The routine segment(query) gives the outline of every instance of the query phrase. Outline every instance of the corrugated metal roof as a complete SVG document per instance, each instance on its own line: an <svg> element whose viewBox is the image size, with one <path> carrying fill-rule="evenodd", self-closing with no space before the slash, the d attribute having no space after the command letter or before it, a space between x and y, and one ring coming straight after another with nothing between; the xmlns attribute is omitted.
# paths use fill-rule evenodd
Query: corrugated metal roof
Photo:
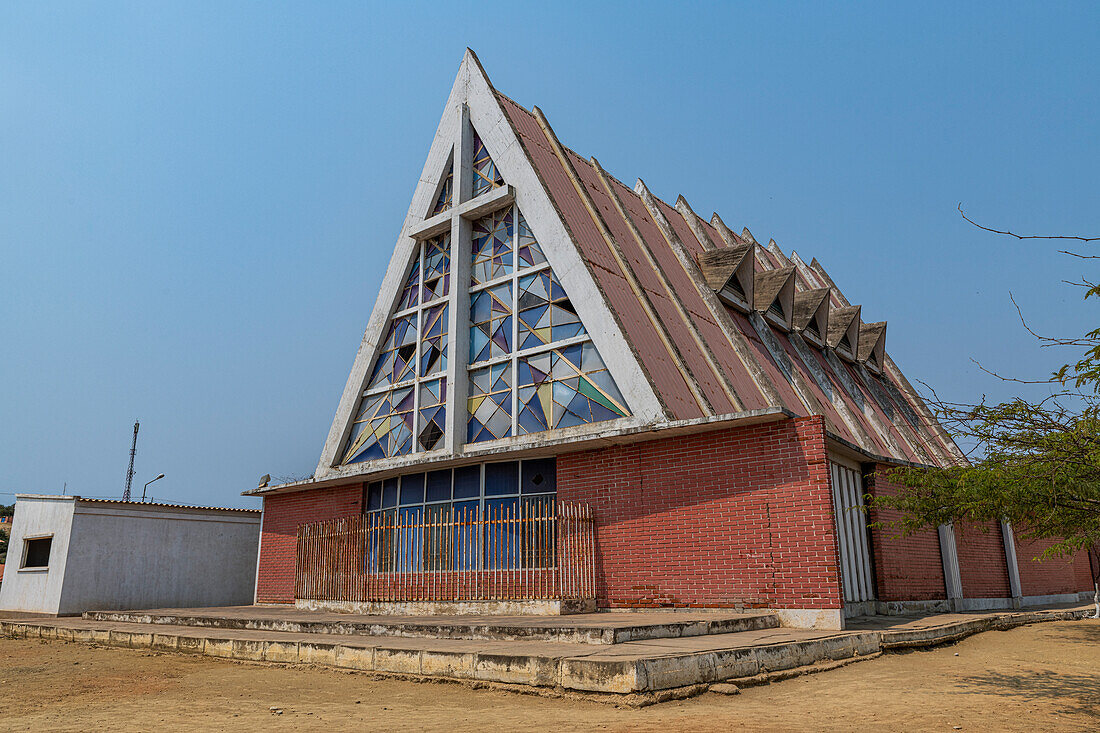
<svg viewBox="0 0 1100 733"><path fill-rule="evenodd" d="M715 213L709 221L696 216L682 196L675 207L651 195L640 180L635 191L603 172L599 165L558 143L545 120L498 92L498 98L538 174L653 387L673 420L695 419L710 410L717 414L743 409L780 408L796 415L821 414L834 435L873 454L902 461L944 465L965 459L887 354L879 374L802 341L797 329L803 329L822 297L800 298L794 334L775 327L759 316L742 313L712 297L732 274L733 247L752 246L759 291L756 306L772 297L793 267L798 292L827 287L830 307L829 334L820 334L835 346L842 330L857 313L815 259L808 266L797 254L785 255L773 239L766 248L756 243L747 228L738 236ZM852 346L864 359L884 325L859 323L868 328Z"/></svg>
<svg viewBox="0 0 1100 733"><path fill-rule="evenodd" d="M89 498L78 496L72 496L75 501L102 504L122 505L131 508L154 507L190 509L212 511L216 511L259 514L261 510L223 507L203 506L169 503L151 502L129 501L101 498Z"/></svg>

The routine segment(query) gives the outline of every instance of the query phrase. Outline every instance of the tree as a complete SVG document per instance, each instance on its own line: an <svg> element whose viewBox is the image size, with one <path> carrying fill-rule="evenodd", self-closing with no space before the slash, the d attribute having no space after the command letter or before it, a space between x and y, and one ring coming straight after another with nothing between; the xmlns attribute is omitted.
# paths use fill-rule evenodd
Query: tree
<svg viewBox="0 0 1100 733"><path fill-rule="evenodd" d="M1049 394L1040 400L1017 397L997 404L944 402L931 388L928 402L945 428L963 445L968 447L969 463L945 468L904 467L891 470L889 478L902 487L898 495L874 497L872 505L900 510L903 518L893 523L904 535L953 521L984 524L1003 519L1009 521L1019 537L1053 542L1041 557L1066 556L1087 548L1096 592L1097 614L1100 618L1100 395L1100 328L1074 338L1053 338L1035 333L1020 314L1023 327L1045 347L1075 349L1076 358L1057 369L1048 379L1028 380L1006 377L978 365L990 375L1007 382L1049 385ZM1020 235L983 226L968 218L959 206L963 218L983 231L1025 239L1070 239L1089 243L1100 238L1053 235ZM1100 285L1084 280L1071 284L1083 288L1085 300L1100 298ZM1060 253L1087 260L1100 257L1064 251Z"/></svg>

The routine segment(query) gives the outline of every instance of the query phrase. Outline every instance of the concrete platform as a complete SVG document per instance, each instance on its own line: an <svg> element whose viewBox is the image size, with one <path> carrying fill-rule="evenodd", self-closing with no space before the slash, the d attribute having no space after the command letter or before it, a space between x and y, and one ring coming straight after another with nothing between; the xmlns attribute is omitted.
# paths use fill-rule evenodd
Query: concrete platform
<svg viewBox="0 0 1100 733"><path fill-rule="evenodd" d="M590 613L565 616L501 616L497 615L417 616L364 615L299 609L292 606L263 605L193 609L158 609L135 611L90 612L83 615L90 620L230 629L264 630L299 633L481 640L532 640L590 644L616 644L633 641L733 633L779 627L778 615L770 612L655 611L640 613Z"/></svg>
<svg viewBox="0 0 1100 733"><path fill-rule="evenodd" d="M0 618L0 634L18 638L41 638L192 654L254 662L314 664L375 673L518 686L543 694L592 694L613 702L642 704L701 693L711 684L748 679L769 679L800 668L829 668L833 663L871 658L885 650L950 642L976 632L1050 620L1081 618L1092 615L1091 605L1015 612L987 612L918 617L874 617L854 620L856 628L840 632L773 628L602 643L588 643L525 639L455 639L420 636L380 636L352 633L323 633L105 620L94 618ZM573 619L576 628L622 629L638 623L637 614L590 614L610 619ZM194 618L248 618L245 610L207 609L190 611Z"/></svg>

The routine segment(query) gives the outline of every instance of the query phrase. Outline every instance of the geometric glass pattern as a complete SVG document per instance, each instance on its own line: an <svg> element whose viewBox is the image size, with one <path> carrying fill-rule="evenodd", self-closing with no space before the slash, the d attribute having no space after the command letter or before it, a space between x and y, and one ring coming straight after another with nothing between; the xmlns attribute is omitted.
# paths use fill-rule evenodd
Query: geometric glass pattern
<svg viewBox="0 0 1100 733"><path fill-rule="evenodd" d="M474 222L472 276L467 443L473 443L629 416L623 397L588 335L569 297L552 270L541 247L519 209L513 205ZM510 356L483 368L474 368L478 363ZM478 285L492 280L504 280L489 288ZM564 341L586 339L563 347Z"/></svg>
<svg viewBox="0 0 1100 733"><path fill-rule="evenodd" d="M511 354L512 324L512 282L506 282L499 285L479 291L471 295L470 321L470 365L495 357Z"/></svg>
<svg viewBox="0 0 1100 733"><path fill-rule="evenodd" d="M512 396L511 361L505 361L470 373L470 391L468 401L468 409L469 417L467 442L471 443L510 437L512 424L511 411Z"/></svg>
<svg viewBox="0 0 1100 733"><path fill-rule="evenodd" d="M416 348L417 312L405 316L394 318L386 338L382 345L368 389L380 386L399 383L414 376L412 366L415 359Z"/></svg>
<svg viewBox="0 0 1100 733"><path fill-rule="evenodd" d="M422 382L419 387L419 430L418 441L422 450L432 450L442 445L445 429L446 395L446 377L435 380Z"/></svg>
<svg viewBox="0 0 1100 733"><path fill-rule="evenodd" d="M438 448L445 441L446 379L442 376L447 367L449 336L448 332L450 249L450 233L445 233L418 244L411 271L400 292L394 310L402 315L393 317L378 350L375 366L358 406L352 430L343 452L345 462L367 460Z"/></svg>
<svg viewBox="0 0 1100 733"><path fill-rule="evenodd" d="M420 266L419 257L413 264L412 270L401 293L396 310L400 311L416 306L418 303L419 279L420 275Z"/></svg>
<svg viewBox="0 0 1100 733"><path fill-rule="evenodd" d="M431 216L438 214L450 209L452 205L453 173L453 167L449 164L440 192L432 211Z"/></svg>
<svg viewBox="0 0 1100 733"><path fill-rule="evenodd" d="M568 297L549 268L519 278L518 315L518 350L524 350L586 334L579 318Z"/></svg>
<svg viewBox="0 0 1100 733"><path fill-rule="evenodd" d="M504 210L496 212L474 222L472 232L472 283L476 285L512 273L513 222L511 206Z"/></svg>
<svg viewBox="0 0 1100 733"><path fill-rule="evenodd" d="M427 376L439 373L445 370L447 361L447 315L448 307L447 302L424 311L424 322L422 328L420 365L419 376Z"/></svg>
<svg viewBox="0 0 1100 733"><path fill-rule="evenodd" d="M483 143L475 130L473 134L473 179L472 196L475 197L491 189L503 185L503 180Z"/></svg>
<svg viewBox="0 0 1100 733"><path fill-rule="evenodd" d="M449 279L449 265L450 233L448 232L431 239L425 242L424 265L423 302L427 303L447 295Z"/></svg>
<svg viewBox="0 0 1100 733"><path fill-rule="evenodd" d="M546 259L539 244L534 237L522 215L517 210L518 218L518 241L517 248L518 260L517 269L523 269L546 263Z"/></svg>
<svg viewBox="0 0 1100 733"><path fill-rule="evenodd" d="M566 428L630 415L623 398L592 342L584 342L537 354L519 358L517 367L518 415L518 435L558 428Z"/></svg>
<svg viewBox="0 0 1100 733"><path fill-rule="evenodd" d="M408 454L412 447L414 389L410 386L391 390L363 399L354 421L343 463L350 463L379 458Z"/></svg>

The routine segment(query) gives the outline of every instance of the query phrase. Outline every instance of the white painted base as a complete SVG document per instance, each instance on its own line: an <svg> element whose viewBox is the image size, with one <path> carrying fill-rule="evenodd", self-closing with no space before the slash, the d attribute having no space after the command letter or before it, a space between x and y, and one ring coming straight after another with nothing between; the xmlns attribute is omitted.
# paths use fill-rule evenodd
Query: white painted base
<svg viewBox="0 0 1100 733"><path fill-rule="evenodd" d="M1020 599L1020 606L1024 607L1042 605L1063 604L1068 603L1076 603L1084 601L1092 601L1094 596L1093 591L1082 591L1077 593L1072 593L1032 596L1025 596Z"/></svg>
<svg viewBox="0 0 1100 733"><path fill-rule="evenodd" d="M860 615L904 615L920 613L941 613L1012 609L1059 604L1069 604L1092 600L1093 594L1090 590L1077 593L1027 596L1019 598L964 598L918 601L870 601L863 603L845 605L845 617L849 618Z"/></svg>
<svg viewBox="0 0 1100 733"><path fill-rule="evenodd" d="M844 630L844 616L843 609L766 609L776 614L782 627L827 630Z"/></svg>
<svg viewBox="0 0 1100 733"><path fill-rule="evenodd" d="M384 601L362 602L295 599L295 608L314 611L325 611L371 615L407 616L428 615L561 615L595 612L595 600L520 600L508 601L500 600L443 602L421 601Z"/></svg>

